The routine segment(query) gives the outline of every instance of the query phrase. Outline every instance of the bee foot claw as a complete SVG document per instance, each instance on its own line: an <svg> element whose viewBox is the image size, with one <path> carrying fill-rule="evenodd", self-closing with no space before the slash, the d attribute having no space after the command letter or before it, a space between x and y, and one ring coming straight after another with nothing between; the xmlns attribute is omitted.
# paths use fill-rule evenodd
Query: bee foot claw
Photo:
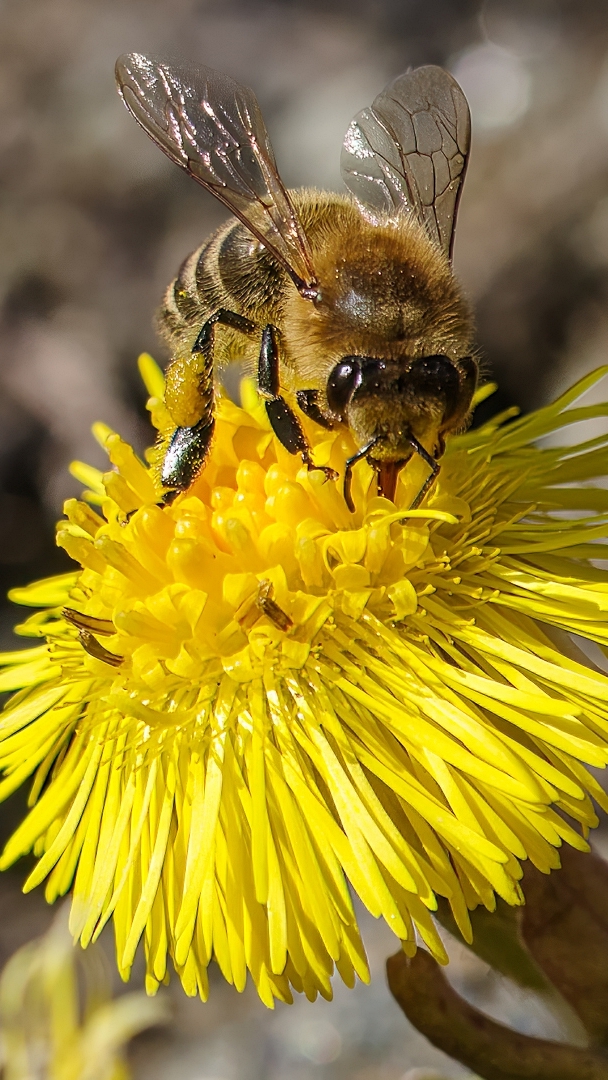
<svg viewBox="0 0 608 1080"><path fill-rule="evenodd" d="M332 468L323 466L316 465L310 461L305 462L308 468L308 471L322 471L325 475L325 481L329 480L336 481L339 477L339 473Z"/></svg>

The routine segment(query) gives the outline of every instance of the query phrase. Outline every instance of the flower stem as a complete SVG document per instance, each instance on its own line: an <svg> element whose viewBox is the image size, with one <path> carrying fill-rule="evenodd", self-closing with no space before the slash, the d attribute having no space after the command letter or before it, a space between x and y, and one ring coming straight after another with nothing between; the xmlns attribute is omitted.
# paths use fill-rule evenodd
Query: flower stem
<svg viewBox="0 0 608 1080"><path fill-rule="evenodd" d="M388 987L410 1022L435 1046L473 1070L485 1080L603 1080L608 1080L608 1057L602 1051L576 1047L522 1035L487 1017L462 999L446 980L439 965L426 951L419 949L415 956L410 958L401 951L387 960Z"/></svg>

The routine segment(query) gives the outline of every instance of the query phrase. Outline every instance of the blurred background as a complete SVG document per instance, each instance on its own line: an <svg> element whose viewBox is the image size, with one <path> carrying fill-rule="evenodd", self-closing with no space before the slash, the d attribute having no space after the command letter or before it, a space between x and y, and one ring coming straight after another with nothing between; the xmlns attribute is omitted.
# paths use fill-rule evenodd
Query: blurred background
<svg viewBox="0 0 608 1080"><path fill-rule="evenodd" d="M53 547L53 526L65 498L79 492L66 467L74 457L104 466L103 456L90 435L90 423L101 418L142 449L150 437L136 366L137 353L147 350L166 362L152 330L153 311L180 263L225 217L222 207L166 160L128 115L114 91L113 67L117 54L131 50L198 58L256 89L286 184L340 188L339 151L349 119L408 65L446 64L459 80L472 104L473 148L459 218L455 255L456 269L475 307L486 370L501 386L492 406L534 407L608 358L608 4L599 0L235 0L1 0L0 16L0 639L9 648L15 612L3 599L8 588L68 568L69 560ZM338 989L335 1004L302 1002L269 1015L249 992L239 998L217 980L209 1005L188 1001L172 986L177 1018L173 1029L140 1037L133 1054L137 1076L161 1080L310 1080L423 1080L425 1073L408 1071L428 1064L453 1077L466 1075L408 1029L382 982L383 959L396 945L389 933L368 919L365 927L374 977L371 988ZM481 964L456 951L453 976L460 989L526 1030L548 1030L549 1021L497 983ZM0 880L0 961L50 920L41 895L18 897L23 868ZM3 808L2 832L20 810L18 804Z"/></svg>

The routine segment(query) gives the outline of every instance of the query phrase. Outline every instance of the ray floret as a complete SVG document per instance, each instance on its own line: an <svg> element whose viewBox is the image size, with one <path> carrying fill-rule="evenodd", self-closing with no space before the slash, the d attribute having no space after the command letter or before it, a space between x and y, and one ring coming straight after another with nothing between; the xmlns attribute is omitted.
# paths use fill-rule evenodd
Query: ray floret
<svg viewBox="0 0 608 1080"><path fill-rule="evenodd" d="M600 659L608 644L608 580L605 572L608 496L605 485L608 434L569 446L556 433L571 425L608 416L608 404L574 404L607 373L602 368L546 408L519 419L508 413L450 441L436 486L422 509L410 510L425 464L414 460L401 474L394 504L376 495L374 472L364 462L354 471L352 515L337 485L302 467L274 438L254 388L244 383L242 408L221 397L211 458L199 480L169 507L159 507L158 469L171 424L163 403L163 376L148 356L140 364L160 441L143 462L117 434L100 424L94 429L112 464L107 474L77 462L73 474L87 487L82 500L68 500L57 540L79 566L73 572L12 591L14 602L38 609L16 631L38 642L1 656L0 691L15 691L0 718L0 799L32 777L28 814L4 848L1 869L32 851L38 860L24 888L44 882L49 902L73 889L71 930L85 946L113 919L119 971L127 979L140 939L144 942L149 993L167 978L170 959L188 993L208 996L207 965L214 958L226 979L242 990L250 974L264 1003L291 999L292 990L329 997L335 969L348 985L369 975L352 900L354 892L374 916L383 917L410 954L420 938L439 960L447 959L431 913L445 896L465 938L470 938L469 910L481 903L492 910L497 895L515 906L523 901L519 882L526 857L545 873L558 866L562 841L584 850L597 817L591 800L608 809L606 796L588 768L608 764L608 676L575 645L572 634L593 644ZM307 425L315 461L341 472L353 446L348 433L322 431Z"/></svg>

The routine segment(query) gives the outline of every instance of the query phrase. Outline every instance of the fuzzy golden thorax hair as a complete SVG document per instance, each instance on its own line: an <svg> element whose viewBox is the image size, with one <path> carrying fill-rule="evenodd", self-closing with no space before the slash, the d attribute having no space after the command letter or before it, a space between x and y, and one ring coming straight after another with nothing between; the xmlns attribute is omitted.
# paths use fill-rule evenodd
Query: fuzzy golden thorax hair
<svg viewBox="0 0 608 1080"><path fill-rule="evenodd" d="M472 322L469 308L454 277L448 258L434 245L418 224L407 217L396 223L369 223L354 204L344 199L310 236L314 266L320 288L320 298L314 305L291 288L285 299L282 327L287 353L296 359L301 385L321 386L334 365L344 356L353 355L399 360L441 354L455 360L470 353L472 344Z"/></svg>

